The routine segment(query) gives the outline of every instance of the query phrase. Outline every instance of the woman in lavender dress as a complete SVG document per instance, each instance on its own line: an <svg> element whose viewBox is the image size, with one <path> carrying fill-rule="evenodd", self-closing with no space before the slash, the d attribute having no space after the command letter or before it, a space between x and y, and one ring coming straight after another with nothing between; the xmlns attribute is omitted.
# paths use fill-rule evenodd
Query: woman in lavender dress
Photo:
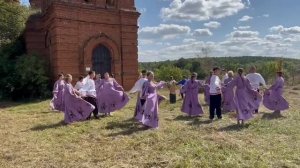
<svg viewBox="0 0 300 168"><path fill-rule="evenodd" d="M128 96L124 91L123 87L118 84L114 78L110 78L109 72L104 74L104 79L103 79L96 84L97 98L97 103L99 111L99 113L102 113L106 115L110 116L112 112L122 109L129 101L129 97Z"/></svg>
<svg viewBox="0 0 300 168"><path fill-rule="evenodd" d="M84 100L79 96L79 92L75 89L73 87L71 83L72 81L72 76L69 74L67 74L65 80L66 84L65 85L64 98L64 102L65 106L64 111L65 116L64 120L66 124L69 124L75 122L87 120L92 112L95 108L96 107Z"/></svg>
<svg viewBox="0 0 300 168"><path fill-rule="evenodd" d="M210 71L210 74L208 78L206 79L204 87L204 99L207 105L211 104L210 103L210 91L209 93L210 87L209 88L210 84L211 77L213 73L214 72Z"/></svg>
<svg viewBox="0 0 300 168"><path fill-rule="evenodd" d="M258 96L259 93L254 90L253 91L249 81L243 74L243 73L244 72L242 68L239 69L238 70L238 75L230 82L226 85L226 89L236 87L236 93L235 91L234 101L236 106L237 116L237 120L238 124L244 124L244 121L246 121L252 118L255 110L256 106L255 100L253 99L254 95Z"/></svg>
<svg viewBox="0 0 300 168"><path fill-rule="evenodd" d="M53 98L50 103L50 106L52 110L59 111L63 112L64 110L64 104L63 99L64 87L65 83L63 79L64 79L64 75L63 74L59 74L58 76L58 80L55 82L53 90Z"/></svg>
<svg viewBox="0 0 300 168"><path fill-rule="evenodd" d="M159 105L161 101L165 99L165 98L157 94L157 90L163 88L165 84L165 82L161 82L157 84L153 81L154 77L154 73L150 71L151 72L147 72L147 79L148 79L144 84L142 91L142 98L146 99L145 103L143 107L143 111L142 124L148 127L153 128L158 128L159 116L158 117L159 109Z"/></svg>
<svg viewBox="0 0 300 168"><path fill-rule="evenodd" d="M202 85L198 79L197 81L197 73L193 73L190 80L188 80L183 88L183 91L185 95L181 110L184 114L185 113L189 116L202 116L204 112L203 111L202 106L200 105L198 97L199 89Z"/></svg>
<svg viewBox="0 0 300 168"><path fill-rule="evenodd" d="M223 96L223 111L227 112L231 112L236 110L236 107L234 101L234 89L232 87L228 87L226 88L222 88ZM234 75L233 71L229 71L228 74L228 78L224 80L224 85L225 85L229 84L233 79L234 81L233 75Z"/></svg>
<svg viewBox="0 0 300 168"><path fill-rule="evenodd" d="M271 110L274 110L274 114L280 114L281 111L286 110L289 108L289 103L284 99L282 95L283 95L284 81L283 74L280 70L278 73L277 71L277 78L274 84L267 90L265 92L263 99L263 103L265 107Z"/></svg>

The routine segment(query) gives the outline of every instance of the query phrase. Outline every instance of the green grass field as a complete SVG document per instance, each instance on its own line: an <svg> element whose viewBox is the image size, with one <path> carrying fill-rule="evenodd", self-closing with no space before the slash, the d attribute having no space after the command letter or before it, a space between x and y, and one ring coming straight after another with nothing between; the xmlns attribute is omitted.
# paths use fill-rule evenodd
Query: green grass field
<svg viewBox="0 0 300 168"><path fill-rule="evenodd" d="M77 123L67 126L63 125L63 114L51 112L48 107L49 101L26 103L20 103L0 102L0 108L0 167L24 168L31 167L42 168L46 167L57 168L70 167L74 168L93 167L101 168L112 167L136 167L140 168L161 167L179 168L188 167L204 168L209 167L218 168L251 167L255 168L274 167L300 167L300 91L292 88L290 90L286 89L286 96L292 106L290 110L285 113L280 118L272 116L271 112L262 107L261 113L243 127L236 126L235 113L225 114L223 120L208 123L208 107L204 106L206 114L201 118L187 118L180 112L181 100L175 105L170 105L165 101L160 108L160 128L156 130L146 130L132 119L135 102L135 96L122 111L115 112L114 116L86 122ZM199 95L203 103L203 95ZM167 91L162 93L166 95Z"/></svg>

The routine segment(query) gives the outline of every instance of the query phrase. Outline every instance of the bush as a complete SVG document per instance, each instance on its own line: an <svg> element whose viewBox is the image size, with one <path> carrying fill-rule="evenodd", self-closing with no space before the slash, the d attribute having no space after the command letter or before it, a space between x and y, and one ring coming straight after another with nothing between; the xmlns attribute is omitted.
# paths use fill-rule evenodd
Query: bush
<svg viewBox="0 0 300 168"><path fill-rule="evenodd" d="M168 81L170 80L170 76L173 76L174 78L174 80L178 81L184 78L182 77L185 76L189 76L190 74L191 73L187 70L181 69L177 67L173 66L163 66L161 67L155 71L157 81L158 80Z"/></svg>
<svg viewBox="0 0 300 168"><path fill-rule="evenodd" d="M14 100L15 99L22 98L44 98L48 96L49 94L48 87L49 79L46 74L45 68L45 64L41 59L36 56L32 55L25 55L21 57L16 61L16 62L14 79L17 80L13 83L15 84L13 92L12 91Z"/></svg>
<svg viewBox="0 0 300 168"><path fill-rule="evenodd" d="M5 59L6 62L9 67L6 66L1 63L1 72L7 71L7 73L4 77L3 81L0 86L0 93L2 98L10 98L14 100L28 99L39 98L45 98L50 95L48 88L49 79L46 74L45 67L46 67L44 63L41 59L36 56L32 55L23 55L15 60L11 60Z"/></svg>

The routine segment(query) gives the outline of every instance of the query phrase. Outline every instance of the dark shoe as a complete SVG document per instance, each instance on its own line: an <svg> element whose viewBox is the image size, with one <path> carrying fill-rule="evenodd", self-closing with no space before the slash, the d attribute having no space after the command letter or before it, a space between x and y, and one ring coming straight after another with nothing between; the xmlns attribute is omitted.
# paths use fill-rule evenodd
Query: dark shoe
<svg viewBox="0 0 300 168"><path fill-rule="evenodd" d="M97 115L93 117L96 119L100 119L101 118Z"/></svg>

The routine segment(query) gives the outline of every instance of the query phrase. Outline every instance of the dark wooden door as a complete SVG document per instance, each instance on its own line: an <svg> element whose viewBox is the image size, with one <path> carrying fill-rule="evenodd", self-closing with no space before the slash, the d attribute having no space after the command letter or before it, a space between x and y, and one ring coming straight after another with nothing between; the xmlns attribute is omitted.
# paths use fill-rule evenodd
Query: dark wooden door
<svg viewBox="0 0 300 168"><path fill-rule="evenodd" d="M111 74L111 60L112 60L110 52L108 48L102 45L99 45L93 50L93 54L92 59L93 67L92 67L94 71L96 71L97 74L101 74L102 77L105 75L103 74L107 72Z"/></svg>

